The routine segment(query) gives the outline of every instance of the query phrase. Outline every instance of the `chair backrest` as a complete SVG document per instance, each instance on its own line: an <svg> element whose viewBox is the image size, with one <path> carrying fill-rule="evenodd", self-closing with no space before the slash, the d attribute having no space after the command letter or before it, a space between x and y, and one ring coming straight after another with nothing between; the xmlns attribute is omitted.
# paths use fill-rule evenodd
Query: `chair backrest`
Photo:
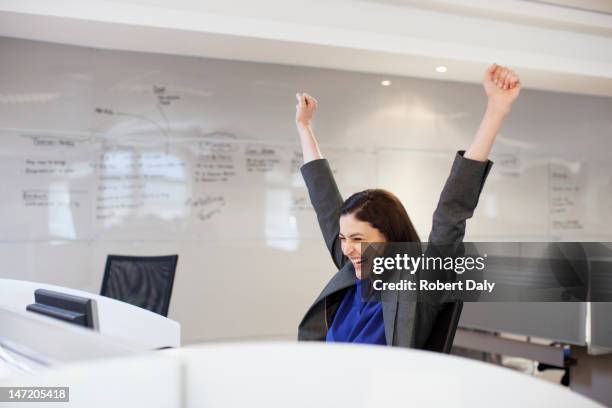
<svg viewBox="0 0 612 408"><path fill-rule="evenodd" d="M423 349L449 354L451 350L455 335L458 325L463 305L463 301L456 301L444 303L442 308L437 317L429 337Z"/></svg>
<svg viewBox="0 0 612 408"><path fill-rule="evenodd" d="M115 255L108 255L100 294L104 296L119 300L146 309L167 317L169 307L176 267L178 260L178 255L146 257Z"/></svg>

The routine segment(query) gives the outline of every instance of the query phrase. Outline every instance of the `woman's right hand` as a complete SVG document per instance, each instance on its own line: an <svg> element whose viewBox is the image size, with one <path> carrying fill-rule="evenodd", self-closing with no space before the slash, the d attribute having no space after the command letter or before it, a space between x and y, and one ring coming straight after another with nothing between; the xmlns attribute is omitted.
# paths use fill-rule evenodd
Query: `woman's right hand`
<svg viewBox="0 0 612 408"><path fill-rule="evenodd" d="M299 129L301 127L305 128L309 127L315 111L317 106L317 102L315 98L305 93L297 93L296 96L298 102L296 106L296 113L295 118L296 124Z"/></svg>
<svg viewBox="0 0 612 408"><path fill-rule="evenodd" d="M295 119L297 128L301 143L304 162L305 163L322 158L314 133L311 126L311 121L317 106L317 102L315 98L305 93L297 93L296 96L298 102L296 106L296 112Z"/></svg>

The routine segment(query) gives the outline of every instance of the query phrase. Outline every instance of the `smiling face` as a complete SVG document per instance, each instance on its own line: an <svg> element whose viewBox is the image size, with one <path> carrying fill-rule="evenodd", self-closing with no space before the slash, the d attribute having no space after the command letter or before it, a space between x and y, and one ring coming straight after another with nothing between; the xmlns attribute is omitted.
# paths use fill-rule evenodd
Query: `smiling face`
<svg viewBox="0 0 612 408"><path fill-rule="evenodd" d="M362 221L355 218L354 214L345 214L340 217L340 232L339 236L343 253L347 256L354 265L357 278L361 280L361 242L387 242L386 238L379 230L375 228L368 222Z"/></svg>

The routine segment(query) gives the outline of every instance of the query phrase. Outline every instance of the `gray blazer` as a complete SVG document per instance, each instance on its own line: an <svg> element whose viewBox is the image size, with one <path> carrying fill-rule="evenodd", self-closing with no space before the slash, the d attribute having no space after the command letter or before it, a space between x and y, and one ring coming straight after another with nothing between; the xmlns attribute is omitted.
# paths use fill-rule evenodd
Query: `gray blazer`
<svg viewBox="0 0 612 408"><path fill-rule="evenodd" d="M338 308L346 289L355 284L355 273L353 265L343 254L338 236L340 211L343 201L327 160L322 159L309 162L302 166L301 171L327 247L339 271L333 276L304 316L298 328L298 341L324 341L334 315ZM456 156L433 216L433 223L428 242L435 244L461 244L465 233L466 220L472 216L477 205L480 193L492 165L492 161L480 162L464 158L461 150ZM383 299L382 305L386 339L388 345L405 347L423 348L441 306L429 302L399 301L396 291L396 299Z"/></svg>

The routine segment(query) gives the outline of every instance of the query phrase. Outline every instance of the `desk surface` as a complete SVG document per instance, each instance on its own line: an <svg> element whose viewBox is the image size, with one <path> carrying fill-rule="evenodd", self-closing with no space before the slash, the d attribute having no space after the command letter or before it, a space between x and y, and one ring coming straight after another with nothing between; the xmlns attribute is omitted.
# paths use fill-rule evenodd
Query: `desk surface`
<svg viewBox="0 0 612 408"><path fill-rule="evenodd" d="M72 364L26 377L21 376L0 380L0 386L70 386L71 401L64 406L110 407L117 406L145 406L153 408L240 407L284 408L289 407L352 407L377 407L389 408L401 406L430 407L448 406L459 407L600 407L596 403L565 388L508 369L462 358L422 351L397 349L379 346L330 345L323 343L231 343L222 345L204 345L146 353L138 356Z"/></svg>
<svg viewBox="0 0 612 408"><path fill-rule="evenodd" d="M190 347L168 351L184 360L186 368L186 406L224 407L229 406L303 407L332 406L337 407L445 406L488 407L493 406L524 407L528 406L583 407L600 406L594 402L559 385L552 384L509 369L458 357L423 351L373 346L343 345L319 343L275 343L212 345Z"/></svg>
<svg viewBox="0 0 612 408"><path fill-rule="evenodd" d="M167 318L136 306L100 295L69 288L35 282L6 279L0 279L0 306L25 311L27 305L34 303L34 291L41 288L93 299L96 303L98 330L101 334L125 341L129 345L137 349L152 349L169 346L174 347L180 347L180 327L179 323Z"/></svg>

